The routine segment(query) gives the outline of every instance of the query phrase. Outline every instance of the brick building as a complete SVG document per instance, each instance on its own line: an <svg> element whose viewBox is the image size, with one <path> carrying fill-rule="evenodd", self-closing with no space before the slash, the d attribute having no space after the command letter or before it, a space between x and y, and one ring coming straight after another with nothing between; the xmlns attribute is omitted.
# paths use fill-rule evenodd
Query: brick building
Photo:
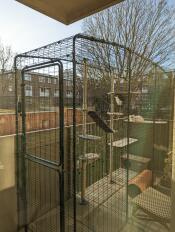
<svg viewBox="0 0 175 232"><path fill-rule="evenodd" d="M46 110L52 107L59 106L59 79L55 76L42 74L34 72L32 73L25 73L25 91L26 103L27 109L31 110L34 108L38 107L38 111L43 109ZM14 109L15 103L15 73L12 71L11 71L0 74L0 109ZM67 107L71 106L73 97L73 85L71 75L69 70L64 70L64 100ZM82 94L81 80L79 76L77 79L76 93L76 97L77 105L79 105L82 99ZM20 81L18 84L18 91L19 101L21 96L20 89Z"/></svg>

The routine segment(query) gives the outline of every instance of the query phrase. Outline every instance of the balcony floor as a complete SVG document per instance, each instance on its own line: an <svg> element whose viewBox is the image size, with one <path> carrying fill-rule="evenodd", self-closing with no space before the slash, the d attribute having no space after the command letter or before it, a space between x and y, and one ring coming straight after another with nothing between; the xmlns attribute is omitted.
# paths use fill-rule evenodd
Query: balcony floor
<svg viewBox="0 0 175 232"><path fill-rule="evenodd" d="M158 222L150 221L146 221L138 219L132 215L132 208L131 199L129 199L129 219L127 224L126 221L126 189L124 186L125 180L125 173L124 169L119 169L113 173L114 183L110 185L108 175L87 188L86 195L88 201L87 205L80 205L79 195L77 195L77 232L114 232L118 231L125 232L165 232L168 230ZM33 232L59 232L59 217L58 213L59 209L53 209L46 214L35 221L30 227ZM66 204L66 232L73 232L73 213L72 200L69 200ZM137 173L133 171L129 171L129 179L132 179ZM109 186L111 187L109 190Z"/></svg>
<svg viewBox="0 0 175 232"><path fill-rule="evenodd" d="M168 232L169 230L159 223L154 221L148 221L136 218L137 217L131 216L127 224L122 231L123 232L154 232ZM146 215L143 211L140 210L139 214L141 213L143 216Z"/></svg>

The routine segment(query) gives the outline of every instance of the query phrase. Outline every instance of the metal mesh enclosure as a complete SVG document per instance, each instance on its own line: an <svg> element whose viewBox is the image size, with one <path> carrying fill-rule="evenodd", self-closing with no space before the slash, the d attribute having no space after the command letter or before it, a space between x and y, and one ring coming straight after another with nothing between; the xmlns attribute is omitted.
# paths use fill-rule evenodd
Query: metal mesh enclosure
<svg viewBox="0 0 175 232"><path fill-rule="evenodd" d="M166 153L170 150L170 131L169 126L172 116L171 104L172 100L168 96L172 91L172 85L171 78L157 65L126 48L119 45L79 34L75 36L34 50L17 56L15 60L16 78L16 111L17 141L17 169L19 224L19 230L39 232L74 231L84 232L89 231L101 231L105 232L122 231L131 215L131 201L130 196L135 196L137 190L130 188L131 181L146 170L152 172L150 185L153 186L162 173ZM160 158L160 148L162 153Z"/></svg>

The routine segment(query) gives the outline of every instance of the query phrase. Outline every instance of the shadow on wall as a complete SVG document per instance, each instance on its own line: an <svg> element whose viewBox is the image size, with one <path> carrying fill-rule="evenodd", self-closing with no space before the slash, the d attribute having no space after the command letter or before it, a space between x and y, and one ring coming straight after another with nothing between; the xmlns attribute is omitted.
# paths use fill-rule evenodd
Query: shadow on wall
<svg viewBox="0 0 175 232"><path fill-rule="evenodd" d="M16 198L15 177L15 136L3 136L1 137L0 138L0 188L0 232L14 232L16 231L17 219L17 209Z"/></svg>
<svg viewBox="0 0 175 232"><path fill-rule="evenodd" d="M0 231L3 232L16 232L17 224L17 217L16 212L17 214L16 201L16 191L15 187L11 187L2 191L0 191L0 208L1 206L0 215Z"/></svg>

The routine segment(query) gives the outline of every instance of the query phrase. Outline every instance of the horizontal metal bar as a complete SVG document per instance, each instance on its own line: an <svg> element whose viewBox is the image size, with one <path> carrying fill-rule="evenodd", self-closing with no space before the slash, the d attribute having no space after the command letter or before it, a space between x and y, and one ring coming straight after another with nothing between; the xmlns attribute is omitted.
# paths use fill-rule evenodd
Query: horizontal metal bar
<svg viewBox="0 0 175 232"><path fill-rule="evenodd" d="M23 72L31 71L44 68L55 66L58 65L58 66L60 65L59 61L60 63L59 59L54 59L56 60L53 60L41 63L35 64L30 66L26 66L22 69L22 73Z"/></svg>
<svg viewBox="0 0 175 232"><path fill-rule="evenodd" d="M53 161L43 159L43 158L38 157L34 155L28 154L26 154L25 157L26 159L32 161L32 162L37 163L44 166L55 170L59 170L60 172L61 168L61 165Z"/></svg>

